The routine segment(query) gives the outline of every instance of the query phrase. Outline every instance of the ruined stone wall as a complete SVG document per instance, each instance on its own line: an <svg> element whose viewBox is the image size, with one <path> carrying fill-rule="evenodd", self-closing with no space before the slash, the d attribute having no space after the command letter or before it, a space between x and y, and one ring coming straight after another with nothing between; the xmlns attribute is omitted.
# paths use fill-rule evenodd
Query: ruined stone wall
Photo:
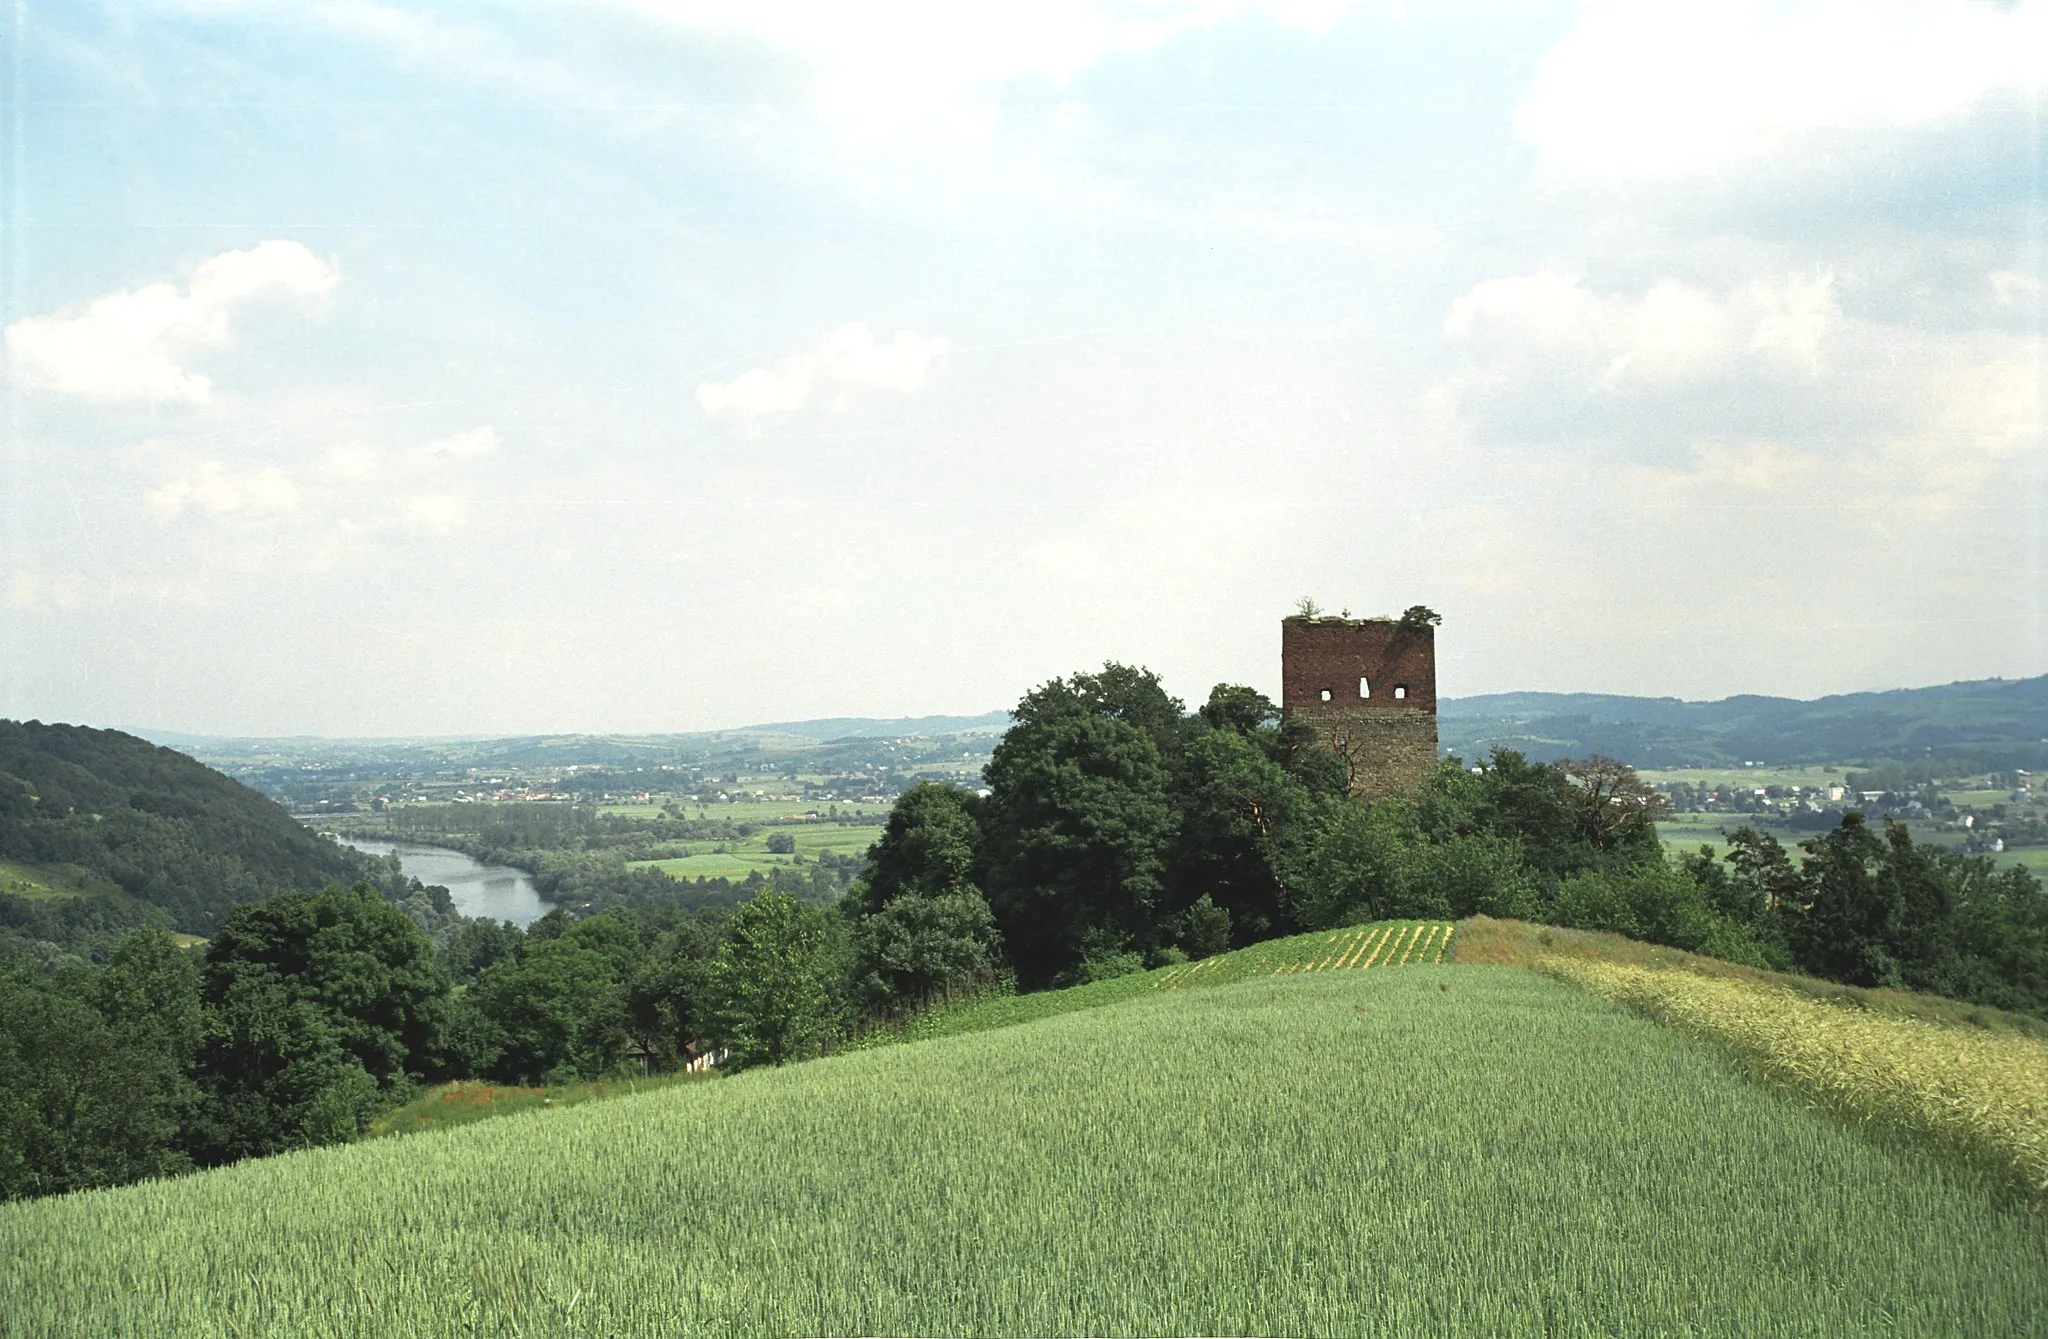
<svg viewBox="0 0 2048 1339"><path fill-rule="evenodd" d="M1369 797L1416 793L1437 762L1438 747L1433 627L1404 627L1393 619L1290 618L1283 620L1282 708L1288 718L1312 726L1325 743L1348 761L1353 794Z"/></svg>

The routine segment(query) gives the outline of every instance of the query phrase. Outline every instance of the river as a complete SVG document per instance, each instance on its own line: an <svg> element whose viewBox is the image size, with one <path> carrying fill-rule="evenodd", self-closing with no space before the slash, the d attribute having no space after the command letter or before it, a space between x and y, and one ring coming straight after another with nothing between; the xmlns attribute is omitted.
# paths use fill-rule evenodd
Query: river
<svg viewBox="0 0 2048 1339"><path fill-rule="evenodd" d="M343 844L379 858L396 851L405 874L427 885L446 886L457 910L466 916L510 921L524 927L552 908L540 898L527 873L516 868L485 865L460 852L443 848L366 838L341 837Z"/></svg>

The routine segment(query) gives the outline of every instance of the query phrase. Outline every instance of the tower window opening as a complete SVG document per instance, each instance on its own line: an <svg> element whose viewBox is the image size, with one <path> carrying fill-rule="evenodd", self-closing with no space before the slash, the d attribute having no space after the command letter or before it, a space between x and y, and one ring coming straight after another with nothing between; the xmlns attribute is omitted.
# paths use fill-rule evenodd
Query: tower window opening
<svg viewBox="0 0 2048 1339"><path fill-rule="evenodd" d="M1360 677L1358 686L1359 696L1361 699L1370 698L1370 691L1368 679L1365 677Z"/></svg>
<svg viewBox="0 0 2048 1339"><path fill-rule="evenodd" d="M1320 700L1324 702L1328 702L1332 700L1332 694L1330 690L1325 689L1320 692Z"/></svg>
<svg viewBox="0 0 2048 1339"><path fill-rule="evenodd" d="M1402 700L1406 698L1407 690L1405 685L1397 685L1394 689L1394 698L1397 700Z"/></svg>

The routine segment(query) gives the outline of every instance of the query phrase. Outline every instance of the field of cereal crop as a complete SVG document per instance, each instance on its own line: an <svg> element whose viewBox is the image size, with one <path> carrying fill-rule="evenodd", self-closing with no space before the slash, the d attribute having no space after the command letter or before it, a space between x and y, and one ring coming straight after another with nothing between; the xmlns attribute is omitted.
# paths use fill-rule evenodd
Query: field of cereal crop
<svg viewBox="0 0 2048 1339"><path fill-rule="evenodd" d="M1527 970L1430 962L1360 970L1338 967L1369 941L1305 936L1308 970L1270 970L1210 989L1154 989L1142 974L1124 1001L1000 1028L389 1140L288 1155L165 1182L0 1207L5 1333L158 1336L877 1334L2022 1335L2048 1315L2048 1234L1973 1167L1872 1138L1794 1093L1752 1081L1718 1050L1625 1006Z"/></svg>

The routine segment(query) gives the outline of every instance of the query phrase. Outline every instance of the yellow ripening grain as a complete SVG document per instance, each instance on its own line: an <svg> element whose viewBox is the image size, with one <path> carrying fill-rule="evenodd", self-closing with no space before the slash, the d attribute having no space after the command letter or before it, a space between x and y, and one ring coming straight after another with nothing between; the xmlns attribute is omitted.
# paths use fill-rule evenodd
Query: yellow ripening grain
<svg viewBox="0 0 2048 1339"><path fill-rule="evenodd" d="M1770 1075L1813 1093L1853 1116L1897 1124L1951 1140L2017 1172L2038 1193L2048 1194L2048 1042L2018 1034L1969 1031L1835 1004L1780 987L1674 969L1647 968L1585 959L1545 956L1537 960L1542 971L1729 1046L1759 1062Z"/></svg>

